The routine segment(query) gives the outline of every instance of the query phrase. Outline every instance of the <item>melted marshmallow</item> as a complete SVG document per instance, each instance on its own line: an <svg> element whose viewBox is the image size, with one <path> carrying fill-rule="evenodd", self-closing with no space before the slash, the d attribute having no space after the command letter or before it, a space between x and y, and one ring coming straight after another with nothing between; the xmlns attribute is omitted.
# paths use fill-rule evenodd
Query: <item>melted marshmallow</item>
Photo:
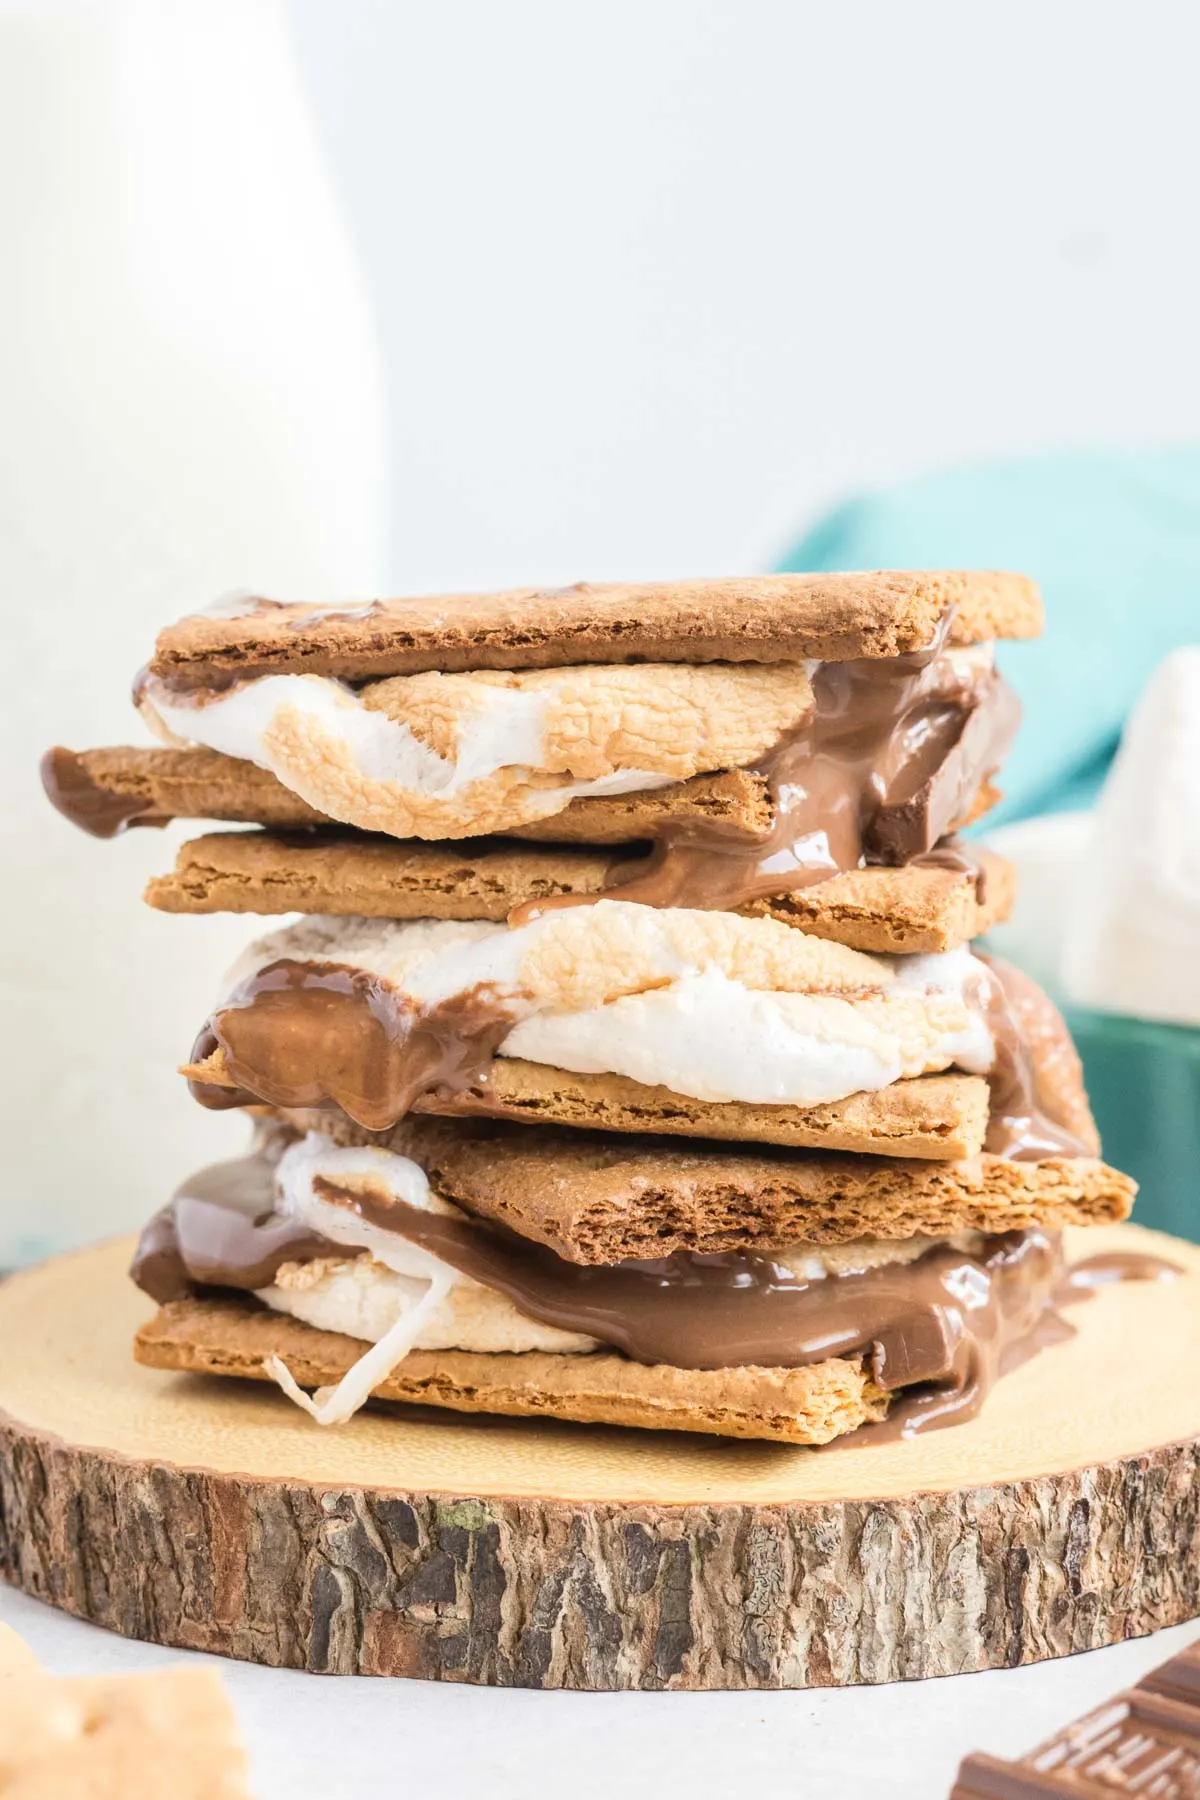
<svg viewBox="0 0 1200 1800"><path fill-rule="evenodd" d="M750 987L682 951L671 913L607 901L592 914L637 913L648 921L652 960L640 990L582 1010L531 1000L522 988L522 962L563 916L553 914L513 930L483 923L309 918L258 943L233 972L232 983L276 958L340 961L379 973L424 1009L482 987L505 998L515 1022L497 1053L582 1074L614 1074L705 1102L815 1106L886 1087L898 1080L949 1066L980 1075L991 1068L996 1050L985 1020L966 999L978 965L968 948L916 957L861 957L866 979L883 978L883 994L865 999L828 992L774 992ZM931 1011L957 1001L953 1029L940 1029L924 1019L921 999L929 997ZM744 921L746 932L789 929L769 922Z"/></svg>
<svg viewBox="0 0 1200 1800"><path fill-rule="evenodd" d="M441 757L413 733L410 727L364 705L356 691L333 679L309 674L280 674L248 680L198 702L182 696L159 678L147 678L141 696L173 740L202 746L267 769L288 784L289 774L266 739L281 709L291 709L349 752L353 763L367 780L393 783L416 795L448 799L504 768L543 769L545 718L552 690L481 689L473 707L461 720L458 753L452 760ZM591 795L613 795L669 785L670 776L635 770L623 770L595 780L568 783L558 791L563 800Z"/></svg>

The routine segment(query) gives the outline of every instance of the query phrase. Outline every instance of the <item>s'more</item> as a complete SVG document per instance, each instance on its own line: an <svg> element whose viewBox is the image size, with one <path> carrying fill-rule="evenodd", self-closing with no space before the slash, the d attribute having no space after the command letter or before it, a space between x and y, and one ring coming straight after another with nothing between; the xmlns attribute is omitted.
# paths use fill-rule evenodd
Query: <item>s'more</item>
<svg viewBox="0 0 1200 1800"><path fill-rule="evenodd" d="M1020 705L994 662L995 640L1033 638L1043 626L1037 586L1015 573L949 571L790 575L448 595L313 608L242 595L163 629L133 692L150 744L49 752L44 784L58 810L98 838L179 818L205 822L144 895L158 911L259 915L260 933L213 991L180 1070L201 1106L245 1111L255 1136L247 1156L188 1177L142 1234L132 1276L159 1306L133 1350L150 1366L272 1381L323 1425L343 1424L368 1401L821 1445L860 1429L906 1436L971 1418L1005 1368L1065 1331L1062 1228L1124 1219L1134 1184L1103 1163L1073 1044L1048 997L974 944L1014 903L1014 870L962 834L995 804Z"/></svg>

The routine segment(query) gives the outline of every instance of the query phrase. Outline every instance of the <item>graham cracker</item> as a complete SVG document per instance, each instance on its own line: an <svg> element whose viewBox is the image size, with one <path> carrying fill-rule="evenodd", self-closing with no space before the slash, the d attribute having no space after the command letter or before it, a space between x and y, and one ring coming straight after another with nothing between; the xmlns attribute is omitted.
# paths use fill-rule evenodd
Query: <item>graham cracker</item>
<svg viewBox="0 0 1200 1800"><path fill-rule="evenodd" d="M969 872L912 864L898 868L876 867L850 871L816 885L756 901L742 909L747 914L769 916L807 932L867 952L881 954L934 953L961 947L1009 918L1017 895L1016 865L973 844L971 848L982 869L982 884Z"/></svg>
<svg viewBox="0 0 1200 1800"><path fill-rule="evenodd" d="M332 609L245 600L230 609L232 616L192 615L160 632L149 667L154 675L196 686L266 672L307 672L360 679L433 670L516 669L634 661L781 661L889 657L928 647L942 618L953 608L951 643L968 644L999 637L1035 637L1043 627L1040 594L1028 577L1000 572L880 572L813 573L648 583L625 583L389 599Z"/></svg>
<svg viewBox="0 0 1200 1800"><path fill-rule="evenodd" d="M733 1149L715 1143L655 1141L487 1123L452 1123L409 1117L389 1133L371 1134L337 1113L288 1111L277 1114L300 1130L322 1130L340 1144L381 1144L419 1163L438 1193L471 1213L498 1222L577 1263L607 1263L686 1250L708 1254L739 1249L771 1252L801 1243L842 1244L862 1238L900 1239L919 1234L932 1236L1115 1223L1128 1216L1136 1189L1132 1180L1092 1158L1015 1163L989 1155L953 1162L796 1151Z"/></svg>
<svg viewBox="0 0 1200 1800"><path fill-rule="evenodd" d="M160 825L179 817L288 829L335 824L254 764L203 748L178 749L113 746L78 752L60 749L48 754L45 764L69 768L73 789L94 801L97 812L117 802L133 824ZM773 811L765 779L753 770L739 769L697 776L663 788L622 795L578 798L549 818L511 829L506 836L526 841L606 846L646 842L664 820L696 821L761 835L769 830ZM986 782L957 827L974 821L999 800L999 790ZM61 804L55 787L48 782L46 791L53 804ZM59 807L72 822L79 822L65 803Z"/></svg>
<svg viewBox="0 0 1200 1800"><path fill-rule="evenodd" d="M22 1800L181 1800L249 1800L247 1761L233 1711L218 1673L207 1668L176 1666L130 1675L62 1679L38 1672L15 1676L0 1691L0 1792L20 1795Z"/></svg>
<svg viewBox="0 0 1200 1800"><path fill-rule="evenodd" d="M652 838L665 821L712 823L763 836L771 829L774 811L767 781L757 770L747 768L694 777L667 787L616 796L575 799L559 814L509 829L508 836L534 842L575 843L597 846L642 843ZM959 830L979 819L1001 800L1002 792L991 780L982 782L962 816L954 820L950 829Z"/></svg>
<svg viewBox="0 0 1200 1800"><path fill-rule="evenodd" d="M743 1368L703 1371L643 1365L613 1354L481 1353L446 1350L411 1352L375 1390L371 1401L395 1401L455 1410L703 1433L804 1445L823 1444L887 1413L888 1397L874 1383L861 1359L836 1358L801 1369ZM303 1388L335 1385L367 1347L359 1339L320 1330L249 1300L221 1297L168 1302L136 1335L133 1352L138 1363L157 1368L269 1381L263 1366L267 1357L279 1356Z"/></svg>
<svg viewBox="0 0 1200 1800"><path fill-rule="evenodd" d="M532 1125L565 1125L583 1130L692 1137L939 1160L961 1159L979 1154L987 1128L988 1092L984 1079L960 1074L925 1076L815 1107L700 1101L614 1074L577 1074L515 1058L497 1057L490 1066L487 1094L438 1090L418 1097L412 1111L457 1119L510 1120ZM227 1070L224 1051L218 1048L201 1061L183 1065L180 1072L191 1081L217 1088L236 1086Z"/></svg>
<svg viewBox="0 0 1200 1800"><path fill-rule="evenodd" d="M11 1627L0 1621L0 1682L27 1676L40 1672L41 1666L30 1648Z"/></svg>
<svg viewBox="0 0 1200 1800"><path fill-rule="evenodd" d="M194 818L280 827L303 827L332 823L283 786L273 775L251 763L202 748L182 749L110 746L75 753L59 746L43 759L43 782L48 799L74 823L80 822L47 776L55 767L68 769L71 789L102 814L106 807L120 802L128 815L126 823L142 826L161 826L176 818Z"/></svg>
<svg viewBox="0 0 1200 1800"><path fill-rule="evenodd" d="M182 845L172 873L151 879L143 898L155 909L175 913L314 913L323 915L504 921L516 907L566 896L597 896L637 866L637 858L620 859L577 847L525 848L504 840L478 840L462 845L389 840L356 833L316 832L288 835L262 832L211 833ZM984 891L972 873L939 867L871 868L847 872L806 889L751 903L742 912L770 916L814 934L872 952L927 953L958 947L1009 915L1015 894L1015 868L1000 857L979 851Z"/></svg>

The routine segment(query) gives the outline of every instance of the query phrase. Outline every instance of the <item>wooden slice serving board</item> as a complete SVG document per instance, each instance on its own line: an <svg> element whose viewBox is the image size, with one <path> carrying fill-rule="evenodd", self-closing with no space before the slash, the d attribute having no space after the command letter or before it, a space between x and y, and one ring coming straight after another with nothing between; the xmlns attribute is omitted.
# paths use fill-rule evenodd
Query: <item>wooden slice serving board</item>
<svg viewBox="0 0 1200 1800"><path fill-rule="evenodd" d="M336 1673L401 1674L490 1684L585 1688L764 1688L888 1681L1036 1661L1142 1634L1200 1614L1200 1248L1127 1226L1070 1234L1072 1255L1123 1247L1167 1256L1185 1271L1178 1281L1113 1287L1074 1310L1078 1337L1037 1357L997 1386L979 1420L914 1441L825 1451L384 1408L325 1432L268 1387L147 1371L131 1362L129 1340L150 1305L124 1278L130 1243L101 1246L47 1263L0 1285L0 1570L28 1592L124 1634L270 1664Z"/></svg>

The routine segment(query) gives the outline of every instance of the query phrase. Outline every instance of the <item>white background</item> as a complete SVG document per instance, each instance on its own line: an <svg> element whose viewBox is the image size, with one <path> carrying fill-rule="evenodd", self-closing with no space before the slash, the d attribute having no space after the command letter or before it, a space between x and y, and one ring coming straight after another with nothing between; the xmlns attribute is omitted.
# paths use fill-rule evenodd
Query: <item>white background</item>
<svg viewBox="0 0 1200 1800"><path fill-rule="evenodd" d="M855 488L977 455L1070 444L1152 442L1195 433L1200 417L1197 68L1200 11L1183 3L1019 0L998 8L944 0L452 0L293 0L289 9L306 83L375 305L383 358L389 450L389 580L409 586L723 571L761 565L813 510Z"/></svg>

